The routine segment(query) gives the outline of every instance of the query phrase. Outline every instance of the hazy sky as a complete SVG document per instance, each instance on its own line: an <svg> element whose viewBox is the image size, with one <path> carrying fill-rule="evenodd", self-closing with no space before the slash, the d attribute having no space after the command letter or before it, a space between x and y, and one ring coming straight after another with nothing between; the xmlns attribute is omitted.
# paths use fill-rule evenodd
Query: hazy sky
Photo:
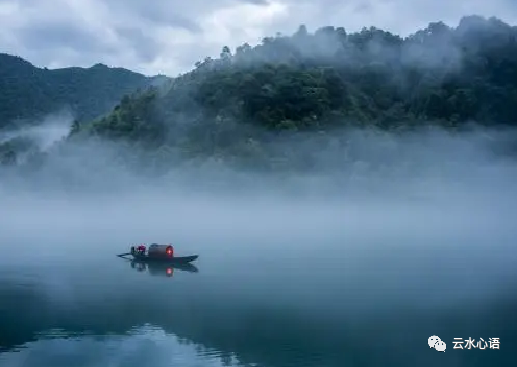
<svg viewBox="0 0 517 367"><path fill-rule="evenodd" d="M306 24L310 31L322 25L344 26L349 31L372 25L405 35L433 21L442 20L454 27L462 16L474 14L498 17L507 22L514 24L517 20L517 3L513 0L283 0L54 0L0 0L0 22L2 29L0 36L0 51L22 56L38 66L58 67L74 65L87 66L100 62L113 66L122 66L148 74L164 73L172 76L190 69L195 62L205 57L218 55L224 44L233 48L247 41L253 45L265 36L274 35L277 31L289 34L295 31L299 24Z"/></svg>

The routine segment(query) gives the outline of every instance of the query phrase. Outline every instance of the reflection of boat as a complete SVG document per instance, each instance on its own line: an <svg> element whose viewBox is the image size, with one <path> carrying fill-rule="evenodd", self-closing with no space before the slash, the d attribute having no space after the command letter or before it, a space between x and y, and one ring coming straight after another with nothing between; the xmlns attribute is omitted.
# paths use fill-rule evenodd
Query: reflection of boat
<svg viewBox="0 0 517 367"><path fill-rule="evenodd" d="M136 247L132 246L130 252L121 254L116 256L124 258L127 256L132 256L133 259L140 262L151 263L182 264L188 264L194 261L198 258L198 255L184 256L174 256L174 248L170 245L159 245L154 243L149 246L149 250L143 245Z"/></svg>
<svg viewBox="0 0 517 367"><path fill-rule="evenodd" d="M197 267L191 264L171 264L156 262L146 262L135 260L130 260L130 266L138 271L143 272L147 271L151 276L155 276L172 277L175 269L188 272L197 273L198 271Z"/></svg>

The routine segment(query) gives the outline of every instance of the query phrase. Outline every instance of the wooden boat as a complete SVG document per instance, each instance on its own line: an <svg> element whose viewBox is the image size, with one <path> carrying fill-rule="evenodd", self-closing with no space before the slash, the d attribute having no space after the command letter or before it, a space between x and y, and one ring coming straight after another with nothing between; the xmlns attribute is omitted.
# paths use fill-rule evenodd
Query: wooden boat
<svg viewBox="0 0 517 367"><path fill-rule="evenodd" d="M174 251L172 245L163 245L153 244L149 246L149 248L146 253L144 245L140 247L144 250L135 249L133 245L130 252L121 254L116 256L124 258L127 256L131 256L136 261L149 263L182 264L186 264L190 263L194 261L198 258L198 255L184 256L174 256Z"/></svg>

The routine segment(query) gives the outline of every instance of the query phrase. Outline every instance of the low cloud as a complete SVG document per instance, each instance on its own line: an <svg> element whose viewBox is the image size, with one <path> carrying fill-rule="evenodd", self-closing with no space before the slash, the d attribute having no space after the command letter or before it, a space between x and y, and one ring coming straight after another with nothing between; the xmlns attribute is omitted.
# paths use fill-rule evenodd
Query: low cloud
<svg viewBox="0 0 517 367"><path fill-rule="evenodd" d="M404 35L411 33L431 22L441 20L454 27L462 16L472 14L499 17L510 24L517 20L517 9L512 0L494 0L490 2L478 0L460 0L453 2L422 0L407 3L400 0L353 0L345 3L334 0L325 0L316 2L304 0L218 0L210 2L195 0L187 2L172 1L164 2L155 1L145 2L134 0L52 0L0 0L0 19L3 29L0 39L0 50L24 57L38 66L57 67L72 66L90 66L98 62L125 67L148 74L164 73L173 76L191 69L195 62L207 56L217 56L224 44L233 49L244 42L255 44L265 37L279 32L292 34L300 24L305 24L310 31L325 25L343 26L349 31L359 30L364 26L374 26Z"/></svg>

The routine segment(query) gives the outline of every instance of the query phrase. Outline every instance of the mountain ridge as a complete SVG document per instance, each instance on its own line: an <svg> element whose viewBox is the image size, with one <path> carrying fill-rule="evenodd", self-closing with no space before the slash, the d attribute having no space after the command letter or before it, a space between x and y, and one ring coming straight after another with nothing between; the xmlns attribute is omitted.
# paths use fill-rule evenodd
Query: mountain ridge
<svg viewBox="0 0 517 367"><path fill-rule="evenodd" d="M517 42L517 28L494 17L467 16L461 19L457 27L450 27L441 22L435 22L405 38L374 27L364 28L360 32L348 33L344 27L324 26L310 34L302 24L292 36L267 37L255 47L244 44L233 51L223 46L219 59L207 58L197 63L194 69L178 77L165 88L149 88L140 96L125 97L111 113L75 129L71 135L94 135L109 139L129 141L156 150L173 147L189 156L237 156L262 154L272 135L295 135L301 132L323 132L352 127L388 130L402 130L434 125L449 129L467 128L472 122L486 126L517 126Z"/></svg>
<svg viewBox="0 0 517 367"><path fill-rule="evenodd" d="M141 152L152 161L168 166L173 162L208 158L248 167L268 167L279 161L295 166L313 165L310 158L296 152L295 145L288 142L303 136L315 150L338 144L340 154L350 151L349 141L343 134L333 134L337 130L356 129L399 132L436 126L448 130L468 129L472 124L493 128L517 126L517 28L494 17L489 18L473 15L462 18L455 28L440 22L433 22L407 37L402 37L375 27L364 28L358 32L347 32L344 27L324 26L310 34L302 24L294 34L265 37L260 44L253 47L246 43L232 50L224 45L218 58L207 57L196 63L193 69L163 84L148 86L135 93L126 93L110 112L99 117L75 122L65 143L72 145L84 139L100 139L121 143L134 152Z"/></svg>
<svg viewBox="0 0 517 367"><path fill-rule="evenodd" d="M40 68L19 56L6 53L0 53L0 88L3 92L0 96L0 129L17 125L30 123L68 107L78 120L82 121L94 119L110 111L113 107L124 95L146 87L152 85L157 76L148 77L142 74L121 67L110 67L102 63L98 63L90 67Z"/></svg>

